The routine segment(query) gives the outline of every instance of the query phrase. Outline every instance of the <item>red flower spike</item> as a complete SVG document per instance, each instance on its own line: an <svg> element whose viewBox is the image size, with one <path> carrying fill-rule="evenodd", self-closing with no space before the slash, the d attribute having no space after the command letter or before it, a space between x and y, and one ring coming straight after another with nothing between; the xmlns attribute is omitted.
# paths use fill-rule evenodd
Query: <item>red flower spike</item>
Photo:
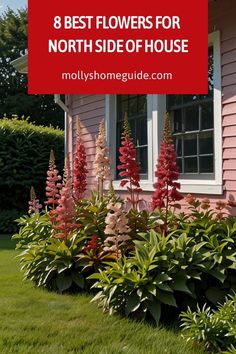
<svg viewBox="0 0 236 354"><path fill-rule="evenodd" d="M165 221L164 234L167 230L167 221L168 211L170 207L175 205L174 202L181 200L183 197L178 190L180 188L180 184L177 181L179 177L179 173L178 168L176 161L176 154L172 142L170 130L170 126L169 117L167 113L166 115L164 124L163 139L160 145L160 152L157 163L156 168L155 175L157 178L157 182L153 185L155 190L152 197L152 201L151 205L153 210L165 208Z"/></svg>
<svg viewBox="0 0 236 354"><path fill-rule="evenodd" d="M120 186L124 187L124 186L128 185L127 188L130 194L130 199L131 205L133 209L137 209L139 201L139 194L142 190L139 185L140 179L139 172L140 174L140 166L138 162L137 163L137 158L136 149L132 139L128 119L127 115L126 113L124 120L123 135L122 133L121 145L122 145L119 149L120 156L119 157L121 164L117 166L118 171L122 171L118 173L121 177L125 177L120 181Z"/></svg>

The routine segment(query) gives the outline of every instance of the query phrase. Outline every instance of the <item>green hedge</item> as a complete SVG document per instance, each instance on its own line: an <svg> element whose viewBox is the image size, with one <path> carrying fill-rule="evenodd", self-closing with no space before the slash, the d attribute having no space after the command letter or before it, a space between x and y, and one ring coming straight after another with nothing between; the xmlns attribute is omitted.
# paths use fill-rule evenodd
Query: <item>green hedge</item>
<svg viewBox="0 0 236 354"><path fill-rule="evenodd" d="M20 214L28 209L28 204L30 187L34 186L38 197L43 200L45 192L45 182L50 150L52 147L54 149L58 168L62 171L64 160L64 135L63 131L50 127L36 126L26 120L19 119L15 118L11 119L4 118L0 120L0 215L5 216L4 221L5 226L3 228L3 220L0 227L1 233L4 228L9 228L5 219L11 220L8 211L12 211L12 218L16 216L16 209Z"/></svg>

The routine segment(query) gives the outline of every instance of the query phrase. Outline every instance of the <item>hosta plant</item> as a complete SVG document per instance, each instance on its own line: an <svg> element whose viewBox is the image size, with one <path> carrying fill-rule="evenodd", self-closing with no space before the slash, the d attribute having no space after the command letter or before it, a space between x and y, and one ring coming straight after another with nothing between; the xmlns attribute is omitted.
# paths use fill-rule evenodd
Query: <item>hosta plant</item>
<svg viewBox="0 0 236 354"><path fill-rule="evenodd" d="M38 213L29 215L24 215L15 221L18 223L19 229L18 233L14 234L12 238L17 241L16 248L25 248L28 244L32 242L34 243L42 241L47 239L51 237L52 233L52 225L49 219L48 213L45 212Z"/></svg>
<svg viewBox="0 0 236 354"><path fill-rule="evenodd" d="M42 240L29 244L19 255L21 265L21 269L24 273L24 278L29 279L34 282L37 287L44 287L50 290L54 290L59 292L70 291L77 289L83 289L85 285L84 277L81 273L81 268L77 261L77 257L84 247L85 236L71 233L66 240L63 240L52 237L46 240Z"/></svg>
<svg viewBox="0 0 236 354"><path fill-rule="evenodd" d="M180 292L191 295L192 291L188 286L189 279L200 279L201 270L197 270L197 263L202 259L199 251L202 245L194 245L191 238L184 235L177 238L165 237L152 231L143 235L144 241L135 241L135 253L129 258L124 257L120 259L115 263L109 263L107 267L88 278L97 280L93 287L98 289L98 293L93 300L98 302L104 311L117 312L130 316L145 319L151 317L158 323L160 319L162 306L167 305L177 307L176 294Z"/></svg>

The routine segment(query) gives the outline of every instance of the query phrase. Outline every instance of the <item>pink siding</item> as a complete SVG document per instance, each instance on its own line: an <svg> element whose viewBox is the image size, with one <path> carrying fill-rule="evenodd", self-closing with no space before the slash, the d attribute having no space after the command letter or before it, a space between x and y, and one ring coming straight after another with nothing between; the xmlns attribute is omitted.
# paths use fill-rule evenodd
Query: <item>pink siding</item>
<svg viewBox="0 0 236 354"><path fill-rule="evenodd" d="M235 22L236 4L235 0L225 0L221 1L209 1L209 33L219 29L221 33L221 54L222 76L222 115L223 175L224 194L222 196L212 195L211 199L213 203L219 199L236 199L236 26ZM95 150L94 145L94 138L98 131L98 123L104 118L105 112L105 95L74 95L70 97L70 115L72 120L73 134L69 134L69 145L74 147L75 143L75 138L76 118L79 114L82 124L82 130L83 136L87 150L87 155L89 174L89 185L91 189L94 183L93 168L93 162ZM143 195L149 198L151 194L147 192ZM204 197L204 195L199 195L199 197Z"/></svg>
<svg viewBox="0 0 236 354"><path fill-rule="evenodd" d="M217 1L209 4L209 30L210 32L215 29L221 31L221 46L222 84L222 109L223 143L223 181L225 192L223 197L236 199L236 29L235 20L236 4L234 0L225 0L223 1Z"/></svg>
<svg viewBox="0 0 236 354"><path fill-rule="evenodd" d="M86 149L87 157L87 165L89 173L88 180L88 185L89 189L93 189L94 184L93 163L95 152L95 148L94 143L95 137L98 131L99 122L104 119L105 111L105 95L72 95L71 100L70 109L71 109L70 113L72 117L73 133L73 141L72 145L74 151L76 139L76 121L79 115L81 122L82 130L82 134Z"/></svg>

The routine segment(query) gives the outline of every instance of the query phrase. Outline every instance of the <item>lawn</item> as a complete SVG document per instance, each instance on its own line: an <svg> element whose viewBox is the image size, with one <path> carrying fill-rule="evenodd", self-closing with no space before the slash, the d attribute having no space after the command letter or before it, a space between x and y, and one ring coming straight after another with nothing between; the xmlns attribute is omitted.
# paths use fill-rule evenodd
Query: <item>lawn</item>
<svg viewBox="0 0 236 354"><path fill-rule="evenodd" d="M175 354L196 354L205 353L199 348L185 343L178 332L161 328L154 328L142 323L137 323L115 316L109 316L101 312L96 305L90 303L91 297L84 295L74 296L51 293L34 287L31 282L22 282L22 275L19 270L19 262L15 257L14 245L7 236L0 236L0 354L37 354L41 353L46 354L82 353L86 354L117 354L121 353L138 354Z"/></svg>

